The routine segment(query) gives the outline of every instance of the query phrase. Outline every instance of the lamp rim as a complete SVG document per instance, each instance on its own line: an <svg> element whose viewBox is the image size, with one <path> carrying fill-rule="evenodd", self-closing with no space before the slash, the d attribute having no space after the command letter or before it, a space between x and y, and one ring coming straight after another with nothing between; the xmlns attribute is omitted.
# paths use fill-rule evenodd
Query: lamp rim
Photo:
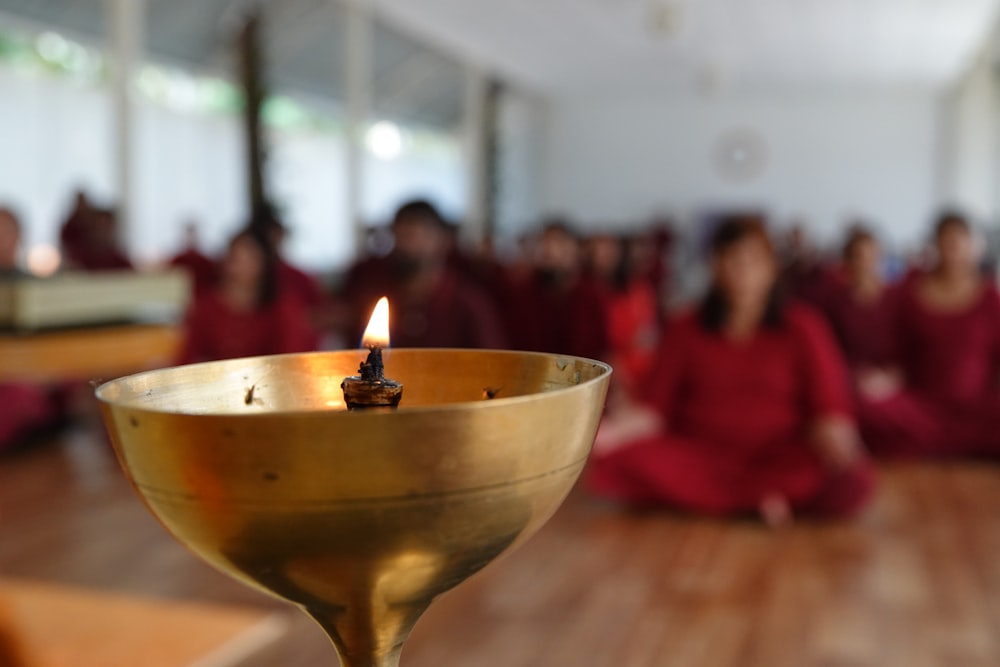
<svg viewBox="0 0 1000 667"><path fill-rule="evenodd" d="M257 412L238 412L217 410L199 411L149 406L141 401L141 395L137 394L122 398L112 398L107 395L114 387L122 387L141 379L171 371L250 362L340 354L356 351L352 349L319 351L254 356L183 364L138 372L102 382L95 387L95 397L110 408L122 408L138 413L192 417L254 419L273 419L277 417L316 418L338 415L338 419L369 419L375 417L383 419L390 415L422 415L514 406L543 397L561 396L576 391L585 391L592 386L608 380L614 371L610 364L594 359L565 354L504 349L458 348L385 348L387 356L395 352L444 352L462 354L493 354L503 356L533 357L546 358L569 365L577 363L589 364L600 370L594 377L561 387L521 395L473 401L460 401L428 405L411 406L401 405L389 412L322 408L270 409ZM368 350L358 348L358 359L363 359Z"/></svg>

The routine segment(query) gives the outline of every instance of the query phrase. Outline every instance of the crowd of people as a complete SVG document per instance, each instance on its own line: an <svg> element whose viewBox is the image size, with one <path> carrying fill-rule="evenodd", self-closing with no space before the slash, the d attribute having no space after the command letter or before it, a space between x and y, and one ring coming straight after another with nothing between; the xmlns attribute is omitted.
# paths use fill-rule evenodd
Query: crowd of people
<svg viewBox="0 0 1000 667"><path fill-rule="evenodd" d="M195 287L195 299L187 317L184 362L314 349L325 340L356 347L376 301L386 295L391 303L390 335L393 346L507 348L553 352L620 361L623 385L633 385L651 363L660 324L660 304L668 237L660 235L624 239L598 235L584 242L565 224L554 220L521 245L521 255L504 263L488 252L461 253L455 231L429 202L417 199L398 208L391 225L393 243L390 252L363 257L346 271L335 288L327 289L283 259L280 245L285 228L275 215L266 215L235 236L216 268L214 280L200 277L208 260L188 246L172 263L190 270Z"/></svg>
<svg viewBox="0 0 1000 667"><path fill-rule="evenodd" d="M761 218L733 215L722 221L711 239L711 285L699 303L674 315L666 325L654 367L636 401L609 409L597 441L588 479L595 492L631 504L662 504L715 514L759 513L768 523L781 524L796 514L830 517L850 516L866 505L875 487L871 457L921 459L972 457L1000 459L1000 302L993 276L984 273L973 229L963 216L950 211L941 215L933 231L933 256L926 266L913 266L895 284L885 281L879 240L872 231L859 226L849 230L840 262L825 263L796 252L783 259L776 250Z"/></svg>
<svg viewBox="0 0 1000 667"><path fill-rule="evenodd" d="M185 246L170 263L190 272L193 287L180 363L357 345L376 299L388 295L392 308L390 337L394 346L509 348L576 355L609 361L617 372L586 480L593 492L628 504L663 505L712 514L759 513L768 523L783 523L795 515L847 517L863 508L876 488L872 458L1000 457L1000 298L992 277L984 272L973 229L961 214L942 213L933 231L930 261L912 267L894 282L887 281L882 247L874 229L850 227L840 257L830 261L809 250L801 229L793 230L779 249L762 216L736 213L717 220L709 237L709 286L693 304L669 309L674 234L664 226L636 234L598 233L582 239L565 221L551 220L520 241L516 253L500 259L489 245L472 254L461 249L456 231L427 200L415 200L400 206L391 223L392 246L359 259L334 285L325 285L289 262L282 254L286 228L274 212L264 212L234 236L218 261L200 252L195 227L186 229ZM114 241L114 216L79 198L61 233L64 253L76 268L104 270L131 266ZM0 209L0 271L15 276L17 216ZM0 441L17 431L0 427Z"/></svg>

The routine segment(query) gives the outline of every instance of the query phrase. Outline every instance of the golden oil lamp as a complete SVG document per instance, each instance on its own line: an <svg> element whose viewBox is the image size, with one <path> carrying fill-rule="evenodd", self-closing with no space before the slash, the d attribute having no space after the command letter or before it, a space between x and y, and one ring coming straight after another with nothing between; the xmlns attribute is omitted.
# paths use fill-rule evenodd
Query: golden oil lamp
<svg viewBox="0 0 1000 667"><path fill-rule="evenodd" d="M555 512L581 472L593 441L611 373L608 365L575 357L523 352L437 349L386 349L385 368L406 390L398 409L347 410L340 384L355 373L363 353L348 351L246 358L156 370L115 380L97 388L105 420L121 464L138 494L166 529L201 558L244 583L292 602L317 621L335 644L343 667L396 667L405 638L430 602L530 536Z"/></svg>

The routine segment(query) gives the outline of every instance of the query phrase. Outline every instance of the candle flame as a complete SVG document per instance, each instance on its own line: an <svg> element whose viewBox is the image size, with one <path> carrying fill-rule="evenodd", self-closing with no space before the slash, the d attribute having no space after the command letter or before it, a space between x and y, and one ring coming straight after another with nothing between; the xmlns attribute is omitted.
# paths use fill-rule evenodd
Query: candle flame
<svg viewBox="0 0 1000 667"><path fill-rule="evenodd" d="M362 345L368 348L379 347L388 347L390 342L389 329L389 305L387 297L381 297L377 303L374 309L362 339Z"/></svg>

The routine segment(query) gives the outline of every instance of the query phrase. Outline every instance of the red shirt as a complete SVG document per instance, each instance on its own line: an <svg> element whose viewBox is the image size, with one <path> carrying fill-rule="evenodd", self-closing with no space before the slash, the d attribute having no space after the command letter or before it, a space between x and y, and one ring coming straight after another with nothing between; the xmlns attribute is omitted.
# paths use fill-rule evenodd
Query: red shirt
<svg viewBox="0 0 1000 667"><path fill-rule="evenodd" d="M622 291L607 290L604 296L608 322L608 334L610 350L608 360L615 368L616 380L623 383L630 390L636 387L638 383L645 380L655 359L657 344L659 337L659 312L656 292L646 280L634 280Z"/></svg>
<svg viewBox="0 0 1000 667"><path fill-rule="evenodd" d="M832 414L851 415L851 397L845 368L839 352L826 325L819 316L806 306L790 305L785 308L783 323L775 329L762 329L747 340L736 340L704 329L695 311L682 315L668 325L647 392L647 400L666 417L668 432L679 436L724 447L725 454L754 455L772 446L805 441L807 429L814 418Z"/></svg>
<svg viewBox="0 0 1000 667"><path fill-rule="evenodd" d="M587 278L577 279L568 287L554 287L547 284L538 274L523 284L512 288L510 308L506 315L515 349L572 355L604 360L609 352L608 315L605 302L596 286Z"/></svg>
<svg viewBox="0 0 1000 667"><path fill-rule="evenodd" d="M314 336L304 309L296 300L286 295L281 296L272 303L251 311L238 311L233 309L215 292L210 292L196 298L189 311L185 326L185 342L181 357L182 363L186 363L243 357L309 351L314 348Z"/></svg>
<svg viewBox="0 0 1000 667"><path fill-rule="evenodd" d="M934 311L922 302L918 293L919 280L911 280L902 288L898 330L901 360L908 387L925 396L953 404L981 400L996 392L998 373L1000 369L1000 296L994 286L985 283L978 299L966 309L950 312Z"/></svg>
<svg viewBox="0 0 1000 667"><path fill-rule="evenodd" d="M218 268L216 262L194 249L187 249L171 259L170 266L186 270L191 278L193 293L197 295L210 290L215 286L218 276Z"/></svg>
<svg viewBox="0 0 1000 667"><path fill-rule="evenodd" d="M322 304L325 298L322 287L314 277L284 260L280 260L278 266L278 278L280 285L302 303L310 308L314 308Z"/></svg>
<svg viewBox="0 0 1000 667"><path fill-rule="evenodd" d="M878 297L868 302L859 301L852 292L850 286L842 279L831 281L824 300L824 310L850 367L882 367L893 365L897 360L896 338L897 326L896 320L899 300L899 289L885 288Z"/></svg>
<svg viewBox="0 0 1000 667"><path fill-rule="evenodd" d="M353 319L348 334L348 343L359 341L378 297L387 296L390 303L390 338L393 347L503 348L507 345L507 338L493 303L481 289L451 269L445 269L429 293L422 296L413 295L406 279L398 277L394 272L391 263L385 260L368 260L353 271L341 292L349 303Z"/></svg>

